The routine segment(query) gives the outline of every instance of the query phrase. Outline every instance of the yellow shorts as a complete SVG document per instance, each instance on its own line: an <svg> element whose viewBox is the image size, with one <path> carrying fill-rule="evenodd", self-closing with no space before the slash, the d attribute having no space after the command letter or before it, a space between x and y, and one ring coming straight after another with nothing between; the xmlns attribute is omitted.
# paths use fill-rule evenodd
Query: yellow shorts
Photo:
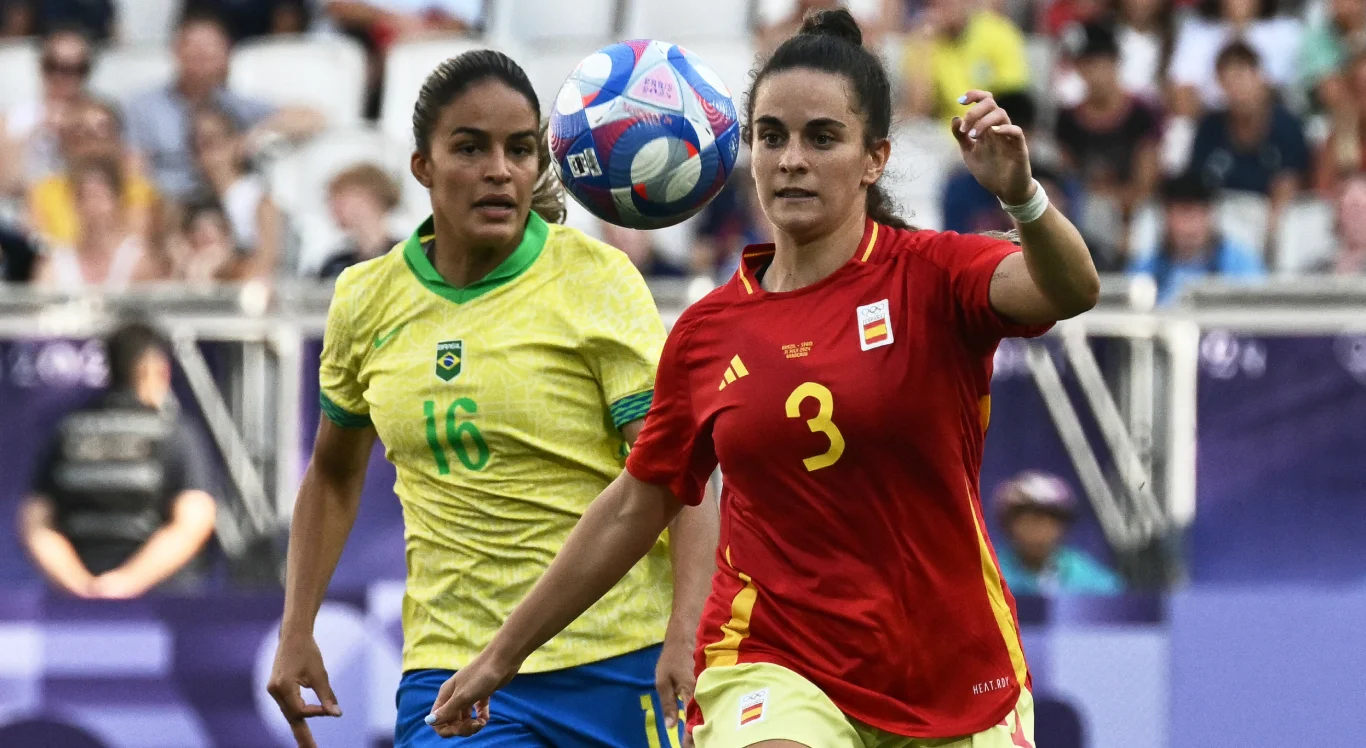
<svg viewBox="0 0 1366 748"><path fill-rule="evenodd" d="M767 740L786 740L814 748L1014 748L1034 745L1034 720L1032 695L1023 688L1016 710L1008 715L1004 723L974 735L944 739L918 739L895 735L847 717L817 686L787 668L766 662L706 668L699 677L694 697L706 720L693 731L696 748L743 748Z"/></svg>

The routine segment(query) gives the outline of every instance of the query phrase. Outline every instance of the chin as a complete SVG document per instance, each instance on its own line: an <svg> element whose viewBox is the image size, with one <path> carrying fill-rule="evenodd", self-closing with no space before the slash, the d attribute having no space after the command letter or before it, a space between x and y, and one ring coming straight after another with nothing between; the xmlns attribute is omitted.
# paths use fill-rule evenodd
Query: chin
<svg viewBox="0 0 1366 748"><path fill-rule="evenodd" d="M822 226L828 223L825 216L815 211L788 211L778 210L769 219L777 231L800 241L820 234Z"/></svg>
<svg viewBox="0 0 1366 748"><path fill-rule="evenodd" d="M496 223L480 222L473 227L469 234L471 241L479 245L503 245L509 242L520 240L521 228L514 220L504 223Z"/></svg>

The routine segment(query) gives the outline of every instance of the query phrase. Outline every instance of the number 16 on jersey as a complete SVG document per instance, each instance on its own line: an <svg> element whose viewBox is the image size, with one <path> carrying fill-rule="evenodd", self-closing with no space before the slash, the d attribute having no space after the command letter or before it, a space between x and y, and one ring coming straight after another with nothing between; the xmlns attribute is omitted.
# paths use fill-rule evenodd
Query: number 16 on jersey
<svg viewBox="0 0 1366 748"><path fill-rule="evenodd" d="M464 467L473 471L483 470L490 458L490 450L478 427L470 420L462 420L457 424L457 416L462 410L470 415L477 414L477 404L469 398L459 398L446 407L444 421L444 434L446 442ZM438 432L437 406L433 400L424 401L425 428L426 438L440 475L447 475L451 472L445 448L441 443Z"/></svg>

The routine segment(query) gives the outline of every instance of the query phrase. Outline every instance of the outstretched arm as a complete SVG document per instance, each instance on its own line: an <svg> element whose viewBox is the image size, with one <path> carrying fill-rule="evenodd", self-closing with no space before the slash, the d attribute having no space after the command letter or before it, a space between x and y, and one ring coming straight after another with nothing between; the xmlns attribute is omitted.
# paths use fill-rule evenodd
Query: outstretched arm
<svg viewBox="0 0 1366 748"><path fill-rule="evenodd" d="M486 649L442 686L429 721L443 737L473 734L487 723L489 695L512 679L523 660L604 596L650 549L683 507L667 487L644 483L624 471L589 507L548 569L521 604L512 613ZM477 716L470 714L477 706Z"/></svg>
<svg viewBox="0 0 1366 748"><path fill-rule="evenodd" d="M1095 306L1099 292L1099 278L1088 249L1077 228L1051 204L1040 214L1023 221L1016 216L1023 252L1012 254L1000 263L990 284L990 302L998 313L1020 324L1046 324L1077 315ZM967 167L980 184L1008 205L1024 206L1036 199L1037 183L1033 180L1024 132L1011 122L1006 112L997 105L989 92L971 90L959 100L972 106L963 118L953 118L953 132Z"/></svg>

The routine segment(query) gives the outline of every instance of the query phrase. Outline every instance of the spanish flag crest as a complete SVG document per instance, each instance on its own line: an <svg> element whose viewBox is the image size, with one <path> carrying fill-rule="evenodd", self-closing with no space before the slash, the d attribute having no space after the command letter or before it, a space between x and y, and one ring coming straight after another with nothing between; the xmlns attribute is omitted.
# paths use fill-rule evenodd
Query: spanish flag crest
<svg viewBox="0 0 1366 748"><path fill-rule="evenodd" d="M743 696L740 701L739 718L739 726L742 727L764 720L765 708L768 695L768 689L763 689Z"/></svg>
<svg viewBox="0 0 1366 748"><path fill-rule="evenodd" d="M862 305L857 308L857 318L859 339L861 350L865 351L882 346L890 345L894 340L888 299L884 299L871 304Z"/></svg>

